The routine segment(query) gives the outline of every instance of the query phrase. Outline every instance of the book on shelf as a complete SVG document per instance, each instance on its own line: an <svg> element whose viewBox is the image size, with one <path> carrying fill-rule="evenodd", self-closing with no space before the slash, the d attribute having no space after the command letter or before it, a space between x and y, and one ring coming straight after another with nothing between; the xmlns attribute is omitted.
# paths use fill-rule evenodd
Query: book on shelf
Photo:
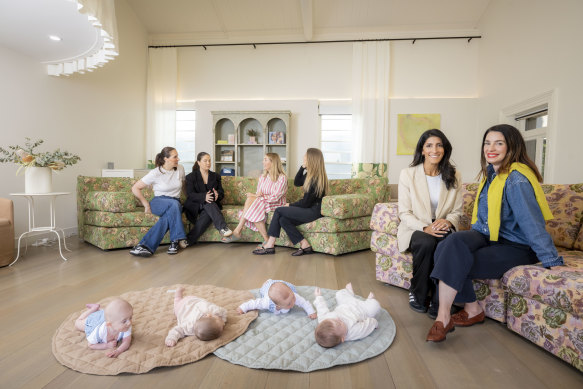
<svg viewBox="0 0 583 389"><path fill-rule="evenodd" d="M235 135L233 134L229 134L228 137L228 144L234 144L235 142Z"/></svg>
<svg viewBox="0 0 583 389"><path fill-rule="evenodd" d="M220 160L222 162L233 162L234 160L234 151L232 150L223 150L221 151Z"/></svg>
<svg viewBox="0 0 583 389"><path fill-rule="evenodd" d="M226 140L217 140L217 144L228 144L228 141Z"/></svg>

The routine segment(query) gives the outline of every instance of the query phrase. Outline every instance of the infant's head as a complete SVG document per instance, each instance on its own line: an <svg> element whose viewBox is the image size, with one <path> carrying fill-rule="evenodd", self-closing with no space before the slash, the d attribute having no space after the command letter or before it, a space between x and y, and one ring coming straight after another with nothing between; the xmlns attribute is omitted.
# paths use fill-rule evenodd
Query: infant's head
<svg viewBox="0 0 583 389"><path fill-rule="evenodd" d="M323 347L330 348L335 346L343 342L347 333L347 328L345 324L339 319L326 319L319 323L315 330L315 337L318 344Z"/></svg>
<svg viewBox="0 0 583 389"><path fill-rule="evenodd" d="M212 340L218 338L221 334L224 328L224 324L225 324L221 318L215 315L209 314L205 314L196 321L194 330L197 338L204 341Z"/></svg>
<svg viewBox="0 0 583 389"><path fill-rule="evenodd" d="M273 283L269 289L268 294L271 300L276 304L276 308L279 310L287 309L288 310L292 308L295 304L295 295L289 286L281 282Z"/></svg>
<svg viewBox="0 0 583 389"><path fill-rule="evenodd" d="M117 298L112 301L105 307L104 312L105 319L109 326L116 332L124 332L128 331L131 327L133 312L133 308L131 304L125 300L120 298Z"/></svg>

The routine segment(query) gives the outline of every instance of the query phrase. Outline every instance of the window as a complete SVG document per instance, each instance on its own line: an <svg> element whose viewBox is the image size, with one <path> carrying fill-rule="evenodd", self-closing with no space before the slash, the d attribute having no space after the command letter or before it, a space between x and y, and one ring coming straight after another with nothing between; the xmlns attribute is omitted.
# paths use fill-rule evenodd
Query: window
<svg viewBox="0 0 583 389"><path fill-rule="evenodd" d="M344 114L339 115L325 114L321 114L321 149L323 153L327 175L329 179L344 178L351 178L352 156L352 116Z"/></svg>
<svg viewBox="0 0 583 389"><path fill-rule="evenodd" d="M195 134L196 112L193 110L178 110L176 113L176 148L180 159L180 163L184 166L185 172L188 174L192 169L193 164L196 159L195 148Z"/></svg>
<svg viewBox="0 0 583 389"><path fill-rule="evenodd" d="M528 156L534 161L544 179L545 170L547 138L548 116L548 108L546 105L529 111L517 114L515 118L516 126L522 133L526 146Z"/></svg>

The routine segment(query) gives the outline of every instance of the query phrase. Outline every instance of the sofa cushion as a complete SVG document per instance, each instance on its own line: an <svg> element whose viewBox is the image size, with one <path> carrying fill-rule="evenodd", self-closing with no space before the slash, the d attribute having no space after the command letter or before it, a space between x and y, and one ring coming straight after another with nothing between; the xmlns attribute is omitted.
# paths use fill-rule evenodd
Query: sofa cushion
<svg viewBox="0 0 583 389"><path fill-rule="evenodd" d="M86 225L105 227L151 227L157 222L158 216L151 214L145 214L142 207L142 211L126 212L87 211L85 213L85 221Z"/></svg>
<svg viewBox="0 0 583 389"><path fill-rule="evenodd" d="M373 178L335 179L329 180L329 190L326 196L351 194L361 193L359 194L367 194L372 196L373 204L385 202L389 200L387 183L388 183L387 177L377 177Z"/></svg>
<svg viewBox="0 0 583 389"><path fill-rule="evenodd" d="M380 203L376 204L373 210L370 223L370 227L372 230L389 234L396 236L399 222L398 211L398 206L396 202L390 202L388 203Z"/></svg>
<svg viewBox="0 0 583 389"><path fill-rule="evenodd" d="M538 265L519 266L510 270L504 275L502 282L506 285L509 292L519 297L509 302L514 305L513 310L516 316L522 308L520 297L533 299L549 306L547 322L552 326L554 321L561 322L560 311L567 312L577 317L583 317L583 252L577 251L560 250L559 254L563 256L566 265L550 269L546 269Z"/></svg>
<svg viewBox="0 0 583 389"><path fill-rule="evenodd" d="M87 194L85 202L85 209L93 211L124 212L132 212L136 211L138 207L137 198L130 192L89 191Z"/></svg>
<svg viewBox="0 0 583 389"><path fill-rule="evenodd" d="M546 222L546 229L550 234L556 246L563 247L569 249L573 248L581 229L581 225L583 217L583 184L568 185L556 184L551 185L541 185L545 194L554 218Z"/></svg>
<svg viewBox="0 0 583 389"><path fill-rule="evenodd" d="M325 196L322 201L321 212L322 216L329 216L338 219L345 219L363 216L370 216L375 204L371 195L365 194L346 194L342 195Z"/></svg>

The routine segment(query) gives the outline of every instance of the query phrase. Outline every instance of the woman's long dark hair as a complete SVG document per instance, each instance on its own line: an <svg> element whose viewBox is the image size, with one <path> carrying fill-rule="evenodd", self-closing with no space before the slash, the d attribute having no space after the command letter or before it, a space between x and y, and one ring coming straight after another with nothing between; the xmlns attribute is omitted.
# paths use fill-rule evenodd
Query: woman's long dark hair
<svg viewBox="0 0 583 389"><path fill-rule="evenodd" d="M165 162L165 158L170 158L171 156L172 151L177 150L174 148L169 146L162 148L161 152L156 155L155 160L155 165L162 173L161 168ZM175 170L178 168L174 167L173 169Z"/></svg>
<svg viewBox="0 0 583 389"><path fill-rule="evenodd" d="M481 165L481 170L477 177L487 177L487 168L488 164L484 154L484 144L488 133L494 131L499 132L504 136L507 147L507 153L498 170L498 174L508 172L512 163L517 162L527 165L533 172L536 176L538 181L542 183L543 179L536 165L528 156L524 140L519 130L512 126L507 124L501 124L490 127L484 134L481 146L481 157L480 161Z"/></svg>
<svg viewBox="0 0 583 389"><path fill-rule="evenodd" d="M206 152L201 152L197 154L197 156L196 161L193 166L192 171L193 172L197 170L200 170L200 167L198 162L201 161L202 158L207 155L210 156L210 154Z"/></svg>
<svg viewBox="0 0 583 389"><path fill-rule="evenodd" d="M444 149L444 155L438 165L438 169L441 174L447 189L457 188L458 183L457 183L455 175L457 171L450 161L452 150L451 144L443 132L438 129L431 129L424 132L420 137L416 146L413 160L409 167L413 167L423 163L425 159L424 155L422 153L424 145L428 138L433 137L437 137L440 139Z"/></svg>

